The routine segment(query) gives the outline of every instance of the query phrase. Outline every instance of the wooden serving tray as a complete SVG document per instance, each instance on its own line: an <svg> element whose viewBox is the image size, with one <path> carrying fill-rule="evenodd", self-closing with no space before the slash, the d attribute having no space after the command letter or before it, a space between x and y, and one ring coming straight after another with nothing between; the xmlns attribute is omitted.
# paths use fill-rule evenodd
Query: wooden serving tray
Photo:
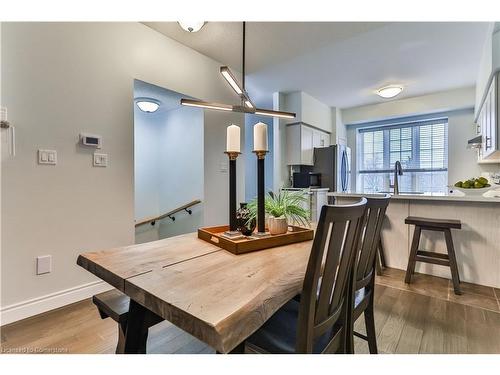
<svg viewBox="0 0 500 375"><path fill-rule="evenodd" d="M312 240L314 236L314 232L312 229L293 226L289 226L288 233L277 235L272 235L260 238L250 237L243 237L235 239L231 239L223 236L224 232L229 230L229 226L220 226L200 228L198 230L198 238L211 243L234 254L240 254L294 243Z"/></svg>

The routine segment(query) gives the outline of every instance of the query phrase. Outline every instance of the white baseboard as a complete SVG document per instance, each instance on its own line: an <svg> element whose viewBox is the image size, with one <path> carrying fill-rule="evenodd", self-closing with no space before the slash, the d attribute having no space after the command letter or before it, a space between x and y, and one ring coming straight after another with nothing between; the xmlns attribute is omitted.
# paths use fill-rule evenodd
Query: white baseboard
<svg viewBox="0 0 500 375"><path fill-rule="evenodd" d="M88 298L96 294L112 289L113 287L102 281L96 281L85 284L50 294L0 308L0 326L1 326L45 312Z"/></svg>

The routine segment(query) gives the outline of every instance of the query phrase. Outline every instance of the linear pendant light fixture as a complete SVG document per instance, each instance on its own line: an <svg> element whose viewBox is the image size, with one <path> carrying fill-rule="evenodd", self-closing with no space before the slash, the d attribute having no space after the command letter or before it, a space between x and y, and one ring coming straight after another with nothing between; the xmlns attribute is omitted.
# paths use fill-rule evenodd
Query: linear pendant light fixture
<svg viewBox="0 0 500 375"><path fill-rule="evenodd" d="M222 66L220 69L220 73L239 97L241 101L241 105L232 105L188 99L181 99L181 104L187 106L197 107L216 110L248 113L281 118L295 118L297 114L289 112L278 111L256 108L245 89L245 48L246 34L245 36L246 23L243 21L243 37L242 60L242 84L240 84L230 69L226 66Z"/></svg>

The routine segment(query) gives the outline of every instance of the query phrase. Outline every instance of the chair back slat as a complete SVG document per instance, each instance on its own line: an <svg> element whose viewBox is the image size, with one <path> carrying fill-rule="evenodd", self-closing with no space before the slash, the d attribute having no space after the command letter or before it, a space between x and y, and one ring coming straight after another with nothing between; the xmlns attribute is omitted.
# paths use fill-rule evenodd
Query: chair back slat
<svg viewBox="0 0 500 375"><path fill-rule="evenodd" d="M362 198L360 202L351 205L335 206L323 206L314 239L304 281L300 304L296 348L297 353L312 353L318 338L324 339L324 335L328 335L327 343L324 347L325 352L334 352L338 350L338 345L345 342L345 328L348 306L347 301L350 291L348 287L350 278L353 273L355 259L359 245L359 240L364 218L366 199ZM339 340L339 334L344 338Z"/></svg>
<svg viewBox="0 0 500 375"><path fill-rule="evenodd" d="M360 241L359 252L356 269L356 278L357 284L356 289L362 288L361 284L367 285L367 277L374 277L373 269L374 269L376 255L379 244L382 226L384 221L386 210L391 196L387 194L382 197L371 197L367 198L365 221L361 234Z"/></svg>
<svg viewBox="0 0 500 375"><path fill-rule="evenodd" d="M346 230L348 226L348 222L339 222L333 224L330 232L329 241L324 245L329 247L328 254L321 279L319 295L318 297L315 318L315 323L317 324L327 319L330 311L330 305L332 301L332 290L339 273L337 272L341 256L341 252L344 246L345 236Z"/></svg>

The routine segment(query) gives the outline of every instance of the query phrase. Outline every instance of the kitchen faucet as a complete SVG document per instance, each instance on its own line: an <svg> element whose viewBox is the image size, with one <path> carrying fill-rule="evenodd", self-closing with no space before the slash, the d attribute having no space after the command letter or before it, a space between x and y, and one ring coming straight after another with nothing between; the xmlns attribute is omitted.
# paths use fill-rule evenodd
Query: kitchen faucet
<svg viewBox="0 0 500 375"><path fill-rule="evenodd" d="M393 188L394 186L394 193L395 195L399 194L399 190L398 175L400 176L403 175L403 169L401 164L400 161L396 161L394 167L394 183Z"/></svg>

